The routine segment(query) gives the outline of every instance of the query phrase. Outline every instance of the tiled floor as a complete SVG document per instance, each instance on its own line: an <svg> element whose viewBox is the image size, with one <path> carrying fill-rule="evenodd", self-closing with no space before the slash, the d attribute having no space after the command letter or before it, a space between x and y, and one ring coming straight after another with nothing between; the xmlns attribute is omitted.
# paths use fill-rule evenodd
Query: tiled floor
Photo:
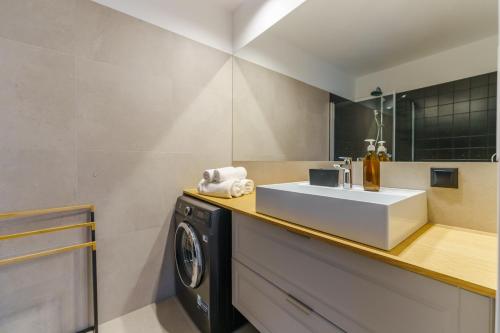
<svg viewBox="0 0 500 333"><path fill-rule="evenodd" d="M199 333L199 331L190 319L176 298L172 298L159 304L152 304L130 313L100 325L100 332L103 333ZM259 333L254 327L248 324L234 333Z"/></svg>

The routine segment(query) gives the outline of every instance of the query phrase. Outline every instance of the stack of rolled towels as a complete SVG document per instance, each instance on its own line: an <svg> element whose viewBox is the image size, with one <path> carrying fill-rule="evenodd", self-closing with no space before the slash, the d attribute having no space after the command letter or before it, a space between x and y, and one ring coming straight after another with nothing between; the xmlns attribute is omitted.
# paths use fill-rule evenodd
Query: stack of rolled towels
<svg viewBox="0 0 500 333"><path fill-rule="evenodd" d="M247 170L243 167L223 167L225 168L210 169L203 171L203 178L198 185L198 192L201 194L224 198L236 198L246 194L252 193L254 189L254 182L247 178Z"/></svg>

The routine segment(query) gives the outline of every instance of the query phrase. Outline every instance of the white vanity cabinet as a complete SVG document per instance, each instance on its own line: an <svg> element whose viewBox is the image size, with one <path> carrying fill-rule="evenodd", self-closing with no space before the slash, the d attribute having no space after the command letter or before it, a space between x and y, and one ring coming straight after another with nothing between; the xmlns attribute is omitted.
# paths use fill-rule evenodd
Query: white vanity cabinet
<svg viewBox="0 0 500 333"><path fill-rule="evenodd" d="M317 240L308 238L244 215L233 213L232 227L233 283L233 303L261 332L272 333L295 332L369 332L392 333L491 333L494 328L494 300L387 264Z"/></svg>
<svg viewBox="0 0 500 333"><path fill-rule="evenodd" d="M319 333L323 332L340 333L344 331L334 325L330 322L319 315L312 309L293 296L281 290L271 283L266 280L237 261L233 259L233 298L238 307L253 323L258 328L261 333L283 332L292 333L299 333L312 332Z"/></svg>

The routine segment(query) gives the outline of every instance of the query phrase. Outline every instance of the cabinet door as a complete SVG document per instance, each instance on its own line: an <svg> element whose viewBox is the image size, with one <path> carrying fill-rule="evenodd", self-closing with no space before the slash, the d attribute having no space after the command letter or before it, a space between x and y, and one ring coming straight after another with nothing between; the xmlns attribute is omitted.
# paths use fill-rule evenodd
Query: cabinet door
<svg viewBox="0 0 500 333"><path fill-rule="evenodd" d="M329 244L290 233L286 230L240 214L233 214L233 257L286 292L292 292L297 297L314 308L317 313L338 325L348 332L413 333L448 333L465 332L462 327L476 327L475 333L487 333L492 331L488 328L491 316L491 299L474 294L479 300L475 311L482 315L470 316L466 321L461 321L461 289L387 264L386 264Z"/></svg>
<svg viewBox="0 0 500 333"><path fill-rule="evenodd" d="M233 260L232 268L233 272L233 290L232 288L233 305L262 333L337 333L345 332L320 316L311 308L293 296L282 291L243 265Z"/></svg>
<svg viewBox="0 0 500 333"><path fill-rule="evenodd" d="M495 303L493 299L476 294L465 290L460 290L460 333L471 333L469 332L479 333L494 332L495 323L494 316L494 311Z"/></svg>

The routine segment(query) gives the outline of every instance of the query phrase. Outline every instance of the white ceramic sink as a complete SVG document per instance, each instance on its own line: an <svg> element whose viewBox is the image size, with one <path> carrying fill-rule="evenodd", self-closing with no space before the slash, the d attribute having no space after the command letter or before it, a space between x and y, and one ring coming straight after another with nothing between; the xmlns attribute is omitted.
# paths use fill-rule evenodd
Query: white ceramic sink
<svg viewBox="0 0 500 333"><path fill-rule="evenodd" d="M258 186L256 190L256 208L257 212L298 224L382 249L389 250L401 242L427 222L427 200L426 191L390 188L381 188L379 192L365 192L361 186L354 186L352 190L347 190L340 188L317 186L311 185L307 182L296 182Z"/></svg>

